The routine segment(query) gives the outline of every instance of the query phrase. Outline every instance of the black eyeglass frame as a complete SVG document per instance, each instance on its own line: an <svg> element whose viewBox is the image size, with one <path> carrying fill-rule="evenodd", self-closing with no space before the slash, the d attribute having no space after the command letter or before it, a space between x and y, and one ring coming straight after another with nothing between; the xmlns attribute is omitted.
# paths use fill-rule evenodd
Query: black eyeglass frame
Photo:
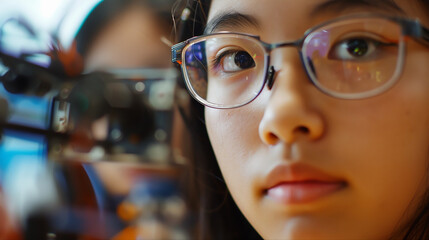
<svg viewBox="0 0 429 240"><path fill-rule="evenodd" d="M360 96L347 97L348 94L336 94L326 89L317 82L317 78L309 70L309 65L303 59L302 49L307 37L318 29L336 22L353 19L382 18L396 23L401 27L402 37L407 36L428 47L429 47L429 29L425 27L416 19L410 19L402 17L392 16L377 14L357 14L337 18L324 22L306 30L303 37L295 41L291 41L276 43L268 43L261 40L259 36L244 33L226 32L220 32L193 37L177 44L173 45L171 49L172 53L172 62L180 65L185 81L187 87L190 92L192 97L202 104L208 107L220 109L228 109L237 108L248 104L258 97L266 85L271 89L273 79L272 72L273 70L270 64L270 52L276 48L285 47L294 47L298 49L301 61L305 71L309 79L315 87L330 96L342 99L362 99L380 94L388 89L396 83L398 79L392 79L390 84L388 84L379 90L375 91L370 90L367 94L354 94ZM265 53L265 70L263 82L261 88L253 98L244 103L228 106L211 103L199 96L193 88L188 76L185 65L186 61L184 51L190 45L197 42L203 38L220 36L231 35L249 37L257 40L264 49ZM404 55L400 63L400 69L396 69L394 76L402 71ZM406 44L402 40L400 44Z"/></svg>

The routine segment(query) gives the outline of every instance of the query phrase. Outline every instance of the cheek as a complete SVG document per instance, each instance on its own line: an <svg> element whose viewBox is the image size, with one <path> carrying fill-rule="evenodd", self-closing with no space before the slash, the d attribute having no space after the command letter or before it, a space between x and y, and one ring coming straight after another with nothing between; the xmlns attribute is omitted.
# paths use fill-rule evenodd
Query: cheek
<svg viewBox="0 0 429 240"><path fill-rule="evenodd" d="M225 161L226 159L233 158L230 156L237 156L245 153L244 149L248 149L249 145L255 144L255 129L254 129L257 124L253 119L252 115L244 112L240 109L226 110L206 109L205 113L206 119L206 124L209 136L211 142L219 162ZM246 142L242 140L246 138Z"/></svg>
<svg viewBox="0 0 429 240"><path fill-rule="evenodd" d="M349 202L354 208L352 216L366 224L369 229L375 225L380 230L393 229L398 222L403 223L416 207L419 200L428 187L427 181L429 140L429 111L428 107L429 99L427 92L429 85L428 80L421 76L427 76L428 72L417 65L409 64L399 82L391 89L378 97L344 105L331 105L332 109L325 111L329 124L324 144L320 150L334 154L332 158L325 161L324 165L329 165L328 169L339 169L350 181L350 185L354 195Z"/></svg>
<svg viewBox="0 0 429 240"><path fill-rule="evenodd" d="M378 129L369 127L366 136L362 133L356 133L356 136L366 140L354 141L356 155L350 158L348 169L352 180L351 184L356 193L356 206L359 210L355 213L362 220L371 215L371 220L366 221L369 230L371 225L377 226L381 230L395 229L395 225L405 223L413 214L422 196L427 189L428 134L426 121L413 121L414 117L405 115L393 119L381 121ZM414 127L418 127L421 132L415 131ZM413 116L422 117L420 113Z"/></svg>
<svg viewBox="0 0 429 240"><path fill-rule="evenodd" d="M362 168L366 165L383 176L388 175L391 170L396 167L406 167L402 170L414 168L418 170L426 166L429 147L429 95L427 91L429 87L429 82L427 78L429 70L421 67L421 63L429 63L429 58L427 53L409 55L401 78L393 88L378 96L360 101L329 104L330 108L324 109L324 115L327 119L328 124L325 139L329 141L327 144L323 145L327 151L339 153L349 157L343 159L346 163L346 167L350 170Z"/></svg>
<svg viewBox="0 0 429 240"><path fill-rule="evenodd" d="M205 112L205 117L208 134L222 173L230 188L232 183L233 184L239 183L243 181L234 181L234 178L239 176L241 174L245 174L246 171L237 171L237 169L241 169L249 167L248 159L253 155L254 155L261 143L258 133L258 128L260 120L262 116L260 113L254 111L248 105L238 109L224 110L211 109L207 108Z"/></svg>

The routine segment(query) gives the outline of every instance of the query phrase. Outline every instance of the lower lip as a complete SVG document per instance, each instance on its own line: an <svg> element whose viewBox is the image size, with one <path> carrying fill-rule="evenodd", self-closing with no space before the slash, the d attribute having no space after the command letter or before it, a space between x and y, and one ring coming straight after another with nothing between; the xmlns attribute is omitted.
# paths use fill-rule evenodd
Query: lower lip
<svg viewBox="0 0 429 240"><path fill-rule="evenodd" d="M340 190L345 187L345 183L341 182L327 182L311 181L303 182L283 183L271 188L267 190L267 196L279 202L288 204L292 204L307 203L318 200L324 197Z"/></svg>

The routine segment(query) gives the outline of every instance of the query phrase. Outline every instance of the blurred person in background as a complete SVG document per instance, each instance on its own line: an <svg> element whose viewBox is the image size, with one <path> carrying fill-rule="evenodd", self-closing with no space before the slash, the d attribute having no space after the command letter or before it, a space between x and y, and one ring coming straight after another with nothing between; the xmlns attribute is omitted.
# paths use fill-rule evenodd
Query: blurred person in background
<svg viewBox="0 0 429 240"><path fill-rule="evenodd" d="M145 0L104 0L96 7L86 19L76 36L76 50L82 58L84 72L107 71L118 69L167 69L171 67L170 57L170 42L172 42L172 23L171 10L174 0L155 1ZM101 211L105 213L116 213L123 202L135 185L142 181L146 181L145 178L165 174L160 171L143 169L136 165L132 164L113 162L98 162L93 164L85 164L84 166L95 192L97 203ZM126 219L122 218L109 218L107 223L113 226L106 229L109 237L116 236L117 239L125 239L134 237L132 231L117 233L126 226ZM91 139L104 140L107 134L106 130L109 123L105 116L101 116L92 125ZM179 151L184 146L180 146L184 138L183 123L177 111L175 112L173 132L175 144ZM137 125L145 123L133 122L131 123Z"/></svg>
<svg viewBox="0 0 429 240"><path fill-rule="evenodd" d="M100 71L108 71L118 69L161 68L166 68L171 67L171 63L166 58L170 53L169 47L164 41L170 41L172 25L170 13L171 3L167 4L163 1L131 0L105 0L100 3L91 13L87 18L76 36L76 44L78 53L82 56L82 60L85 72ZM128 191L130 186L126 176L115 176L121 171L116 171L118 166L115 163L113 168L107 167L110 163L103 163L98 167L100 170L98 175L103 181L110 192L120 195L125 195ZM107 133L100 131L94 131L95 136L93 137L102 139Z"/></svg>
<svg viewBox="0 0 429 240"><path fill-rule="evenodd" d="M73 73L100 71L115 69L158 68L166 68L170 67L169 57L170 51L168 44L171 39L171 15L170 11L173 1L117 0L107 0L99 2L84 21L75 37L75 44L66 54L66 60L72 60L71 68ZM91 239L109 239L113 237L129 239L133 236L119 233L127 226L127 220L120 218L117 214L117 208L130 192L134 183L141 178L143 171L120 163L105 163L91 164L69 163L61 166L60 180L55 184L65 192L63 196L71 209L63 213L59 213L53 217L64 233L56 235L57 239L71 239L81 236L87 236ZM48 223L44 222L45 217L36 215L27 220L26 238L31 239L44 238L43 231L49 228ZM103 140L103 131L94 131L89 137ZM101 214L95 217L91 215L94 208L101 210ZM96 128L104 123L101 116L101 121L92 125ZM53 64L48 68L56 71L57 65ZM58 49L59 56L65 57L60 53L62 49ZM45 193L45 188L41 185L40 189ZM65 66L64 71L71 70ZM80 145L85 145L84 140ZM88 144L88 148L92 147Z"/></svg>

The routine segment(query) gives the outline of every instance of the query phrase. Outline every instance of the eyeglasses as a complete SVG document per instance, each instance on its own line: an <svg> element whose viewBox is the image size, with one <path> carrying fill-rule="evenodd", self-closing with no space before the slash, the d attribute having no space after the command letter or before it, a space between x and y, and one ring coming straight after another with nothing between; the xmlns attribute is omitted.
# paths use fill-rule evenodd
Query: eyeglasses
<svg viewBox="0 0 429 240"><path fill-rule="evenodd" d="M319 90L333 97L344 99L361 99L377 95L387 90L398 80L403 67L405 52L405 41L407 36L429 46L429 29L425 28L416 20L376 15L357 15L334 19L307 30L302 38L292 42L275 43L271 44L261 41L259 37L241 33L224 32L195 37L172 46L172 61L180 64L187 87L193 97L200 103L213 108L236 108L249 103L257 97L266 85L271 89L274 69L270 65L270 53L273 49L281 47L294 47L298 49L301 60L309 79Z"/></svg>

